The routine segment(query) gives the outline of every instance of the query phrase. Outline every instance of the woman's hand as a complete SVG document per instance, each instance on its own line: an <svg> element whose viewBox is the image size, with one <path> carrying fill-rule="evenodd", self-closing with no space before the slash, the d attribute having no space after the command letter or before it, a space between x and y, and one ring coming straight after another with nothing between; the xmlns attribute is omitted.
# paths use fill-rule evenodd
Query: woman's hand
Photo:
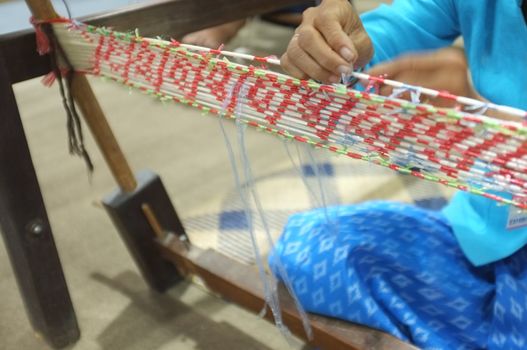
<svg viewBox="0 0 527 350"><path fill-rule="evenodd" d="M468 65L462 48L451 47L431 52L416 54L406 55L389 62L378 64L366 73L375 77L383 75L388 79L399 81L410 85L426 87L432 89L440 91L447 91L455 95L468 97L484 101L483 98L477 94L470 81L468 73ZM453 107L456 103L454 101L443 98L437 98L429 101L422 101L441 107ZM387 96L392 93L393 88L388 86L382 86L379 94Z"/></svg>
<svg viewBox="0 0 527 350"><path fill-rule="evenodd" d="M347 0L324 0L320 6L314 8L310 8L304 12L302 22L295 32L286 52L281 59L282 68L291 75L301 79L312 78L327 83L336 83L340 81L341 75L350 73L354 67L361 67L368 63L373 54L373 48L369 37L363 28L361 20L351 5Z"/></svg>

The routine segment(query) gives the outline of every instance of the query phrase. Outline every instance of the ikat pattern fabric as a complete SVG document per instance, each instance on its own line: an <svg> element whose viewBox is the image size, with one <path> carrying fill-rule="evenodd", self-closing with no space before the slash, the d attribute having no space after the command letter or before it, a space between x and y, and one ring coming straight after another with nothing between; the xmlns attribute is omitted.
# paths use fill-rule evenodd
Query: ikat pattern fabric
<svg viewBox="0 0 527 350"><path fill-rule="evenodd" d="M448 223L441 213L395 202L373 201L351 206L336 206L292 215L269 260L273 271L277 272L277 262L281 261L300 301L307 311L334 317L362 324L385 331L401 339L428 350L511 349L527 349L527 249L523 249L507 259L477 268L470 264L461 251Z"/></svg>

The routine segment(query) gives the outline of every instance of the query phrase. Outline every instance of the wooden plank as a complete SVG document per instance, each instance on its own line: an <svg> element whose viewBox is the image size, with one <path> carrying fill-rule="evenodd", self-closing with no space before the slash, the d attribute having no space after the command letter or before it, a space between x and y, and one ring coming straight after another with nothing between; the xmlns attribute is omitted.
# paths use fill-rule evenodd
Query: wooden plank
<svg viewBox="0 0 527 350"><path fill-rule="evenodd" d="M111 26L117 30L126 31L138 28L143 36L148 36L164 35L169 37L180 38L183 34L207 27L246 17L271 11L287 6L307 2L299 0L156 0L128 7L112 12L80 18L84 22L100 26ZM48 58L38 56L35 47L35 37L33 31L21 31L0 36L0 48L5 56L5 61L12 83L16 83L47 74L50 70Z"/></svg>
<svg viewBox="0 0 527 350"><path fill-rule="evenodd" d="M159 176L149 171L142 171L137 174L138 186L133 192L126 192L117 190L103 199L103 204L106 210L138 267L143 277L152 289L162 292L173 286L182 279L177 270L170 262L161 257L154 240L155 234L141 207L147 203L160 226L179 235L185 235L184 229L172 204L168 194Z"/></svg>
<svg viewBox="0 0 527 350"><path fill-rule="evenodd" d="M264 304L264 298L262 284L257 272L252 267L241 264L213 250L202 250L192 246L188 249L175 238L164 244L159 244L163 256L171 261L186 274L198 275L212 291L231 301L256 313L260 312ZM316 315L309 315L310 321L313 330L314 338L310 343L323 349L340 350L417 350L417 348L380 331L354 324ZM282 287L280 292L281 304L284 322L294 334L307 340L300 317L294 305L294 301ZM272 316L268 311L266 318L272 322Z"/></svg>
<svg viewBox="0 0 527 350"><path fill-rule="evenodd" d="M186 33L219 24L268 12L289 6L309 2L305 0L197 0L190 1L179 0L158 0L149 2L147 6L143 4L95 17L88 19L89 23L100 26L110 25L117 30L129 30L135 28L139 28L142 35L146 36L165 35L176 38Z"/></svg>
<svg viewBox="0 0 527 350"><path fill-rule="evenodd" d="M25 136L12 88L0 54L0 165L0 224L7 251L25 304L27 313L35 331L41 334L47 342L56 347L63 347L76 341L80 334L76 318L56 248Z"/></svg>

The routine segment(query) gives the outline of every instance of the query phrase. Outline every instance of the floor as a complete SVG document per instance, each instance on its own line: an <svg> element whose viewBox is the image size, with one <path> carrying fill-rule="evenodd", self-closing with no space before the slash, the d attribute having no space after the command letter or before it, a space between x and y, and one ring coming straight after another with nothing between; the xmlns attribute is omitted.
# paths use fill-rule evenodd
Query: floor
<svg viewBox="0 0 527 350"><path fill-rule="evenodd" d="M81 160L70 157L67 152L65 117L59 102L57 87L44 88L37 79L16 85L15 91L67 280L83 336L71 349L138 349L216 349L270 350L279 349L302 349L303 343L296 339L285 339L274 326L239 308L214 296L197 284L183 283L162 295L151 293L98 201L116 187L92 141L88 137L88 147L96 165L95 173L90 178ZM95 91L134 169L153 169L161 175L177 209L194 241L200 246L213 246L230 254L230 246L218 247L217 227L223 223L217 213L236 202L233 181L223 138L214 120L193 110L173 105L164 105L136 92L130 92L110 82L92 81ZM291 185L294 170L281 142L270 141L268 136L253 133L247 146L251 155L253 171L258 174L264 189L263 200L284 214L274 224L278 229L289 212L309 208L315 204L304 191L297 190L298 196L276 192L276 185L287 183L287 188L301 187L301 180ZM0 244L0 348L8 350L49 349L34 333L28 323L4 246ZM334 178L335 193L345 193L334 201L343 202L380 197L388 191L405 200L416 196L401 193L402 184L389 178L374 185L359 171L354 187L362 189L360 195L349 188L349 181ZM262 23L254 23L238 38L237 47L251 42L264 30L267 39L258 41L256 49L281 51L292 31L283 28L261 27ZM331 158L325 162L338 172L344 160ZM409 186L422 194L430 190ZM367 164L364 171L372 171ZM378 176L387 175L379 170ZM231 135L236 130L229 128Z"/></svg>

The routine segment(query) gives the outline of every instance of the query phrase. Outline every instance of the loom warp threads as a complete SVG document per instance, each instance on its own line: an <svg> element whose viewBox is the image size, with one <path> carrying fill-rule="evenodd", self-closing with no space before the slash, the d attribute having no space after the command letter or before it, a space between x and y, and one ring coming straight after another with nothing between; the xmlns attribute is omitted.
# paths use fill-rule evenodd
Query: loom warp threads
<svg viewBox="0 0 527 350"><path fill-rule="evenodd" d="M186 104L211 114L219 114L229 86L243 80L251 83L244 108L246 125L299 142L357 159L361 159L406 174L526 209L527 203L516 199L527 195L527 126L520 120L527 115L525 111L489 103L483 107L480 101L420 87L419 91L422 96L446 98L460 105L460 109L444 109L425 104L348 89L345 85L322 85L312 81L303 81L278 73L229 61L227 57L274 65L280 63L275 59L185 45L172 41L144 38L135 33L122 33L60 19L53 22L54 31L77 71L105 77L163 100ZM371 88L387 85L395 89L407 88L406 84L353 71L354 78L370 82ZM496 111L518 117L518 121L502 121L480 114L487 111ZM417 159L421 170L417 171L409 164L400 164L409 152ZM228 106L226 118L235 119L233 106ZM491 188L513 196L496 194ZM487 164L490 171L482 171L482 164Z"/></svg>
<svg viewBox="0 0 527 350"><path fill-rule="evenodd" d="M290 332L283 321L279 298L277 278L271 273L266 273L266 266L261 251L255 227L252 205L253 203L260 220L268 246L273 249L274 245L265 212L258 194L252 173L245 138L247 126L244 122L244 113L243 109L250 85L243 82L239 82L229 88L226 98L222 105L222 114L225 115L230 105L236 116L237 142L240 158L237 163L234 150L223 123L224 118L220 117L220 128L225 141L236 186L244 209L244 213L248 224L248 232L250 236L256 263L264 289L264 294L266 303L262 312L262 316L268 306L271 311L276 325L281 333L285 335L286 339L290 340ZM312 330L306 313L295 294L285 268L279 258L276 263L285 287L292 297L301 318L308 339L312 339Z"/></svg>

